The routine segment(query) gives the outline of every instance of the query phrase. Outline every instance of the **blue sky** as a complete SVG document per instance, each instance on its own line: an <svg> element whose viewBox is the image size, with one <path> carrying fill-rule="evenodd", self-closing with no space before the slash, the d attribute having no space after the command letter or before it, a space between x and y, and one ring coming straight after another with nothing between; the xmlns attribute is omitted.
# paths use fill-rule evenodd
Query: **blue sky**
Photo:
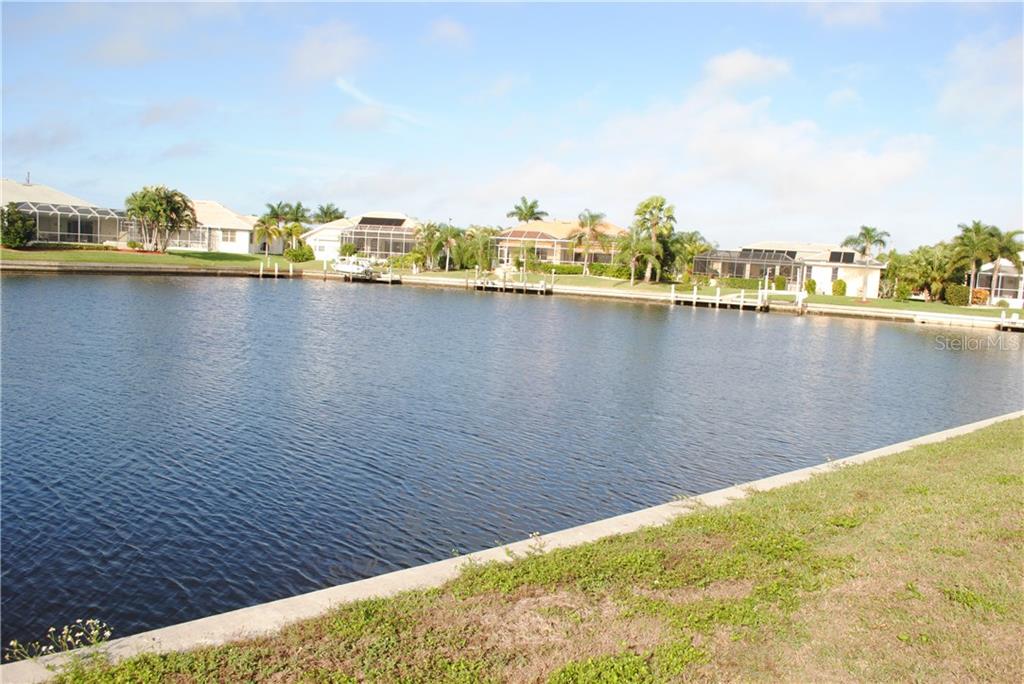
<svg viewBox="0 0 1024 684"><path fill-rule="evenodd" d="M30 5L3 3L3 176L41 182L108 206L121 206L126 195L144 184L162 183L249 214L270 201L332 202L354 213L375 209L403 211L424 219L505 226L505 213L520 195L535 196L553 217L573 218L584 208L605 212L612 221L626 226L638 201L655 192L675 202L680 227L698 229L725 248L757 239L839 240L865 223L889 230L900 249L949 237L958 223L978 219L1009 229L1022 227L1022 8L1020 4L453 5L225 4Z"/></svg>

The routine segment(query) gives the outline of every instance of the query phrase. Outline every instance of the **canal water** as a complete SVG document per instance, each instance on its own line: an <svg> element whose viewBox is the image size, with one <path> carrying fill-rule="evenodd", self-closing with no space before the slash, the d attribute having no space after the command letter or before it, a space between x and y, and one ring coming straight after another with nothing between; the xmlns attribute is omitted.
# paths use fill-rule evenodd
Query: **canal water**
<svg viewBox="0 0 1024 684"><path fill-rule="evenodd" d="M303 281L167 277L5 276L2 280L2 641L41 637L48 627L91 617L107 620L119 636L292 595L562 528L851 454L1021 408L1024 403L1024 337L886 323L576 299Z"/></svg>

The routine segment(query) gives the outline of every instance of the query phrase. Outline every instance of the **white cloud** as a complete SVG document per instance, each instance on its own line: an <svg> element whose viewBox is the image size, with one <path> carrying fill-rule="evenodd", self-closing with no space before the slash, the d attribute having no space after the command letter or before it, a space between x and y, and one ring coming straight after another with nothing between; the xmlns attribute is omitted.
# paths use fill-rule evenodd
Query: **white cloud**
<svg viewBox="0 0 1024 684"><path fill-rule="evenodd" d="M765 82L790 74L790 65L785 59L762 56L745 49L740 49L710 59L704 66L704 87L713 90L724 90L734 87L754 83Z"/></svg>
<svg viewBox="0 0 1024 684"><path fill-rule="evenodd" d="M880 25L882 21L882 9L880 3L870 2L818 2L807 5L808 12L827 26L834 27L852 27L875 26Z"/></svg>
<svg viewBox="0 0 1024 684"><path fill-rule="evenodd" d="M348 109L338 118L338 123L344 126L353 126L359 128L381 128L388 124L398 122L419 126L424 125L417 117L401 108L382 103L362 90L346 79L338 77L334 80L337 88L354 100L361 106Z"/></svg>
<svg viewBox="0 0 1024 684"><path fill-rule="evenodd" d="M290 75L300 80L315 81L331 79L350 72L369 52L369 41L358 33L349 24L339 21L332 21L310 29L296 42L289 58Z"/></svg>
<svg viewBox="0 0 1024 684"><path fill-rule="evenodd" d="M152 104L145 108L139 115L139 123L143 126L149 126L161 124L174 124L184 122L192 118L202 110L203 106L198 99L191 97L184 97L172 101Z"/></svg>
<svg viewBox="0 0 1024 684"><path fill-rule="evenodd" d="M68 147L81 141L83 136L80 130L66 122L50 121L18 129L5 134L3 140L3 158L5 162L9 159L21 160L47 156L52 153L64 151Z"/></svg>
<svg viewBox="0 0 1024 684"><path fill-rule="evenodd" d="M448 18L440 18L430 23L427 36L429 41L438 44L457 47L468 47L472 42L472 37L467 27L459 22Z"/></svg>
<svg viewBox="0 0 1024 684"><path fill-rule="evenodd" d="M1022 87L1022 36L1018 35L1000 42L980 37L970 38L959 43L948 57L946 79L939 96L937 107L940 112L955 118L980 124L984 124L1009 118L1019 123L1023 98Z"/></svg>
<svg viewBox="0 0 1024 684"><path fill-rule="evenodd" d="M862 104L862 99L857 90L851 87L844 87L835 90L830 93L827 98L827 103L830 107L837 108L850 107Z"/></svg>

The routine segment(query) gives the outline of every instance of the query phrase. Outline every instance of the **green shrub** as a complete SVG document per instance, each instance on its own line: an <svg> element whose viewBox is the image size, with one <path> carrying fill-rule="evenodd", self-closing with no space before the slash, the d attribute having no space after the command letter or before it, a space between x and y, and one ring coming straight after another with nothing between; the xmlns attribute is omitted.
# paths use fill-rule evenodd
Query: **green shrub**
<svg viewBox="0 0 1024 684"><path fill-rule="evenodd" d="M894 299L901 301L906 301L911 296L912 292L910 285L905 282L901 282L896 287L894 293Z"/></svg>
<svg viewBox="0 0 1024 684"><path fill-rule="evenodd" d="M832 282L832 296L845 296L847 291L847 285L845 281L841 279Z"/></svg>
<svg viewBox="0 0 1024 684"><path fill-rule="evenodd" d="M971 299L972 304L977 305L983 305L987 303L989 299L990 293L987 289L976 288L972 290Z"/></svg>
<svg viewBox="0 0 1024 684"><path fill-rule="evenodd" d="M342 243L339 248L339 252L340 256L345 257L352 256L356 254L358 250L356 245L353 243Z"/></svg>
<svg viewBox="0 0 1024 684"><path fill-rule="evenodd" d="M781 275L777 275L774 279L774 289L777 291L782 291L786 289L787 285L787 281L786 277Z"/></svg>
<svg viewBox="0 0 1024 684"><path fill-rule="evenodd" d="M805 282L805 291L809 294L816 294L817 290L817 285L815 279L807 279Z"/></svg>
<svg viewBox="0 0 1024 684"><path fill-rule="evenodd" d="M137 250L142 248L142 243L134 240L128 240L126 246L130 249Z"/></svg>
<svg viewBox="0 0 1024 684"><path fill-rule="evenodd" d="M728 277L719 279L719 282L722 287L752 290L756 290L760 289L761 281L755 278L744 278Z"/></svg>
<svg viewBox="0 0 1024 684"><path fill-rule="evenodd" d="M583 264L545 264L537 264L530 270L543 274L550 274L553 270L556 275L582 275L583 271Z"/></svg>
<svg viewBox="0 0 1024 684"><path fill-rule="evenodd" d="M966 306L969 302L969 289L966 285L951 283L945 287L944 293L946 302L953 306Z"/></svg>
<svg viewBox="0 0 1024 684"><path fill-rule="evenodd" d="M1009 308L1009 304L1007 300L1003 299L1000 299L1000 300L996 302L995 306L999 308L1003 308L1005 309Z"/></svg>
<svg viewBox="0 0 1024 684"><path fill-rule="evenodd" d="M310 261L314 260L314 253L312 247L308 245L298 246L300 247L284 249L284 258L290 262L298 263Z"/></svg>
<svg viewBox="0 0 1024 684"><path fill-rule="evenodd" d="M31 248L51 251L54 250L78 250L101 251L116 251L116 247L112 246L88 243L57 243L35 242Z"/></svg>
<svg viewBox="0 0 1024 684"><path fill-rule="evenodd" d="M590 274L596 276L612 277L622 279L629 279L630 276L629 267L621 264L613 264L598 263L590 265Z"/></svg>
<svg viewBox="0 0 1024 684"><path fill-rule="evenodd" d="M422 266L424 262L424 258L422 254L418 252L411 252L406 254L393 256L388 259L388 264L394 268L400 268L411 269L414 265L418 265Z"/></svg>
<svg viewBox="0 0 1024 684"><path fill-rule="evenodd" d="M32 239L34 235L34 223L32 219L18 210L17 205L11 201L0 213L0 244L7 247L18 248L26 246Z"/></svg>

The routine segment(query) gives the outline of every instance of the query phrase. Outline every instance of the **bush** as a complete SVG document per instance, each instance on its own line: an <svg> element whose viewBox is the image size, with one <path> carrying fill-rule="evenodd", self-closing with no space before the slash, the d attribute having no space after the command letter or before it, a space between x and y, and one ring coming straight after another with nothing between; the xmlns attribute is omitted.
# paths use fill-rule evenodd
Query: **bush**
<svg viewBox="0 0 1024 684"><path fill-rule="evenodd" d="M760 289L761 281L755 278L746 278L728 277L719 279L719 284L723 287L752 290L756 290Z"/></svg>
<svg viewBox="0 0 1024 684"><path fill-rule="evenodd" d="M845 296L847 291L847 285L845 281L841 279L832 282L832 296Z"/></svg>
<svg viewBox="0 0 1024 684"><path fill-rule="evenodd" d="M355 255L358 251L357 246L353 243L342 243L339 248L339 254L343 257L347 257Z"/></svg>
<svg viewBox="0 0 1024 684"><path fill-rule="evenodd" d="M18 210L17 205L12 202L3 209L0 218L0 244L7 247L18 248L26 246L32 239L34 235L34 223L32 219Z"/></svg>
<svg viewBox="0 0 1024 684"><path fill-rule="evenodd" d="M807 279L805 282L805 291L809 294L817 294L817 285L815 279Z"/></svg>
<svg viewBox="0 0 1024 684"><path fill-rule="evenodd" d="M422 266L424 259L423 255L418 252L412 252L402 255L393 256L388 259L388 263L392 268L411 269L416 265Z"/></svg>
<svg viewBox="0 0 1024 684"><path fill-rule="evenodd" d="M972 290L971 300L973 305L983 305L987 303L989 299L990 293L988 290L977 288Z"/></svg>
<svg viewBox="0 0 1024 684"><path fill-rule="evenodd" d="M51 251L54 250L78 250L101 251L116 251L118 247L91 243L57 243L35 242L31 248Z"/></svg>
<svg viewBox="0 0 1024 684"><path fill-rule="evenodd" d="M530 269L538 273L545 274L550 274L553 270L556 275L582 275L583 271L583 264L536 264Z"/></svg>
<svg viewBox="0 0 1024 684"><path fill-rule="evenodd" d="M901 282L896 287L894 293L894 299L901 301L906 301L911 296L912 292L910 285L905 282Z"/></svg>
<svg viewBox="0 0 1024 684"><path fill-rule="evenodd" d="M781 275L777 275L774 279L774 289L777 291L782 291L786 290L787 285L787 281L786 277Z"/></svg>
<svg viewBox="0 0 1024 684"><path fill-rule="evenodd" d="M1008 301L1004 299L1000 299L1000 300L996 302L995 306L999 308L1008 309L1009 305Z"/></svg>
<svg viewBox="0 0 1024 684"><path fill-rule="evenodd" d="M314 253L312 247L308 245L304 245L294 248L289 248L284 250L284 257L287 261L297 263L305 262L314 260Z"/></svg>
<svg viewBox="0 0 1024 684"><path fill-rule="evenodd" d="M969 289L966 285L951 283L946 285L944 292L946 303L953 306L964 306L968 305Z"/></svg>
<svg viewBox="0 0 1024 684"><path fill-rule="evenodd" d="M139 242L134 240L130 240L126 242L126 246L130 249L136 250L141 249L143 245Z"/></svg>
<svg viewBox="0 0 1024 684"><path fill-rule="evenodd" d="M590 265L590 271L591 275L598 276L610 277L629 280L630 276L629 267L621 264L614 264L599 263Z"/></svg>

